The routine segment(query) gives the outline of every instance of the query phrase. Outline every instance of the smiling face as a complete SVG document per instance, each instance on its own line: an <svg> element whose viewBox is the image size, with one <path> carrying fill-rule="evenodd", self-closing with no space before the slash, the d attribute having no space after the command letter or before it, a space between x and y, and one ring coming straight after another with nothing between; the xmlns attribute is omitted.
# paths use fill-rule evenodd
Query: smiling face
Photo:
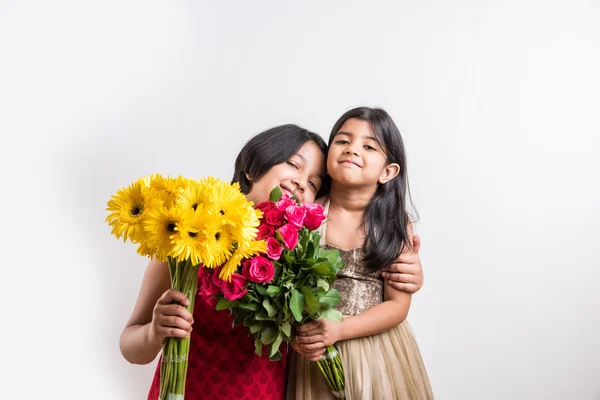
<svg viewBox="0 0 600 400"><path fill-rule="evenodd" d="M248 200L252 201L257 204L268 200L270 192L277 186L281 188L284 194L293 195L301 202L313 202L320 187L325 173L325 156L319 147L312 141L308 141L293 155L287 161L274 166L257 181L253 181L252 177L248 176L248 180L252 181L251 188L247 195Z"/></svg>
<svg viewBox="0 0 600 400"><path fill-rule="evenodd" d="M344 185L376 187L378 183L384 183L398 174L390 171L390 167L395 168L396 164L387 164L387 156L377 140L369 122L354 118L346 120L335 135L329 149L327 160L327 170L333 181Z"/></svg>

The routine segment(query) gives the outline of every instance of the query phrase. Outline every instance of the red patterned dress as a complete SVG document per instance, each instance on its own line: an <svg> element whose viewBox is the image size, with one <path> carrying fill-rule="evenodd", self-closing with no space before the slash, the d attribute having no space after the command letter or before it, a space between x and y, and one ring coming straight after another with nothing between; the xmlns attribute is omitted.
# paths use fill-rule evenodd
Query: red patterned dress
<svg viewBox="0 0 600 400"><path fill-rule="evenodd" d="M189 362L186 383L185 400L222 399L257 399L272 400L283 399L285 391L286 365L287 356L284 344L281 349L284 353L281 361L276 362L268 360L264 351L262 357L255 355L253 337L248 335L248 328L242 325L237 325L232 329L232 318L228 311L216 311L203 300L201 296L197 295L193 314L194 322L190 342ZM160 381L160 364L159 362L148 396L148 400L158 400Z"/></svg>

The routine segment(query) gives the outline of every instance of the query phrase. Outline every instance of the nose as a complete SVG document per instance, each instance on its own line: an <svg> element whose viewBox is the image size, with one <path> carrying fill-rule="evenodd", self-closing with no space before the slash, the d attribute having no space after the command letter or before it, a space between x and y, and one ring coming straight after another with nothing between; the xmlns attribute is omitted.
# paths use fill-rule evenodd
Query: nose
<svg viewBox="0 0 600 400"><path fill-rule="evenodd" d="M348 144L344 152L344 154L352 154L358 156L357 144L354 142Z"/></svg>
<svg viewBox="0 0 600 400"><path fill-rule="evenodd" d="M298 176L293 179L292 178L292 182L295 187L295 192L304 193L307 183L305 178L301 176Z"/></svg>

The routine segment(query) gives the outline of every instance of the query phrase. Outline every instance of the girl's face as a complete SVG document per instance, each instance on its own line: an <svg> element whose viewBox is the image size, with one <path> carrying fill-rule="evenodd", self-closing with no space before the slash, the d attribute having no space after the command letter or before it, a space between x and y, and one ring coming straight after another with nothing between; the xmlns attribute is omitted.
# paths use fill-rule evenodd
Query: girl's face
<svg viewBox="0 0 600 400"><path fill-rule="evenodd" d="M387 167L387 157L383 150L376 140L375 135L369 122L354 118L349 118L340 128L336 134L329 148L327 160L327 171L333 181L352 186L375 186L385 180Z"/></svg>
<svg viewBox="0 0 600 400"><path fill-rule="evenodd" d="M264 175L255 182L251 176L247 178L252 182L250 192L246 195L247 199L257 204L268 200L270 192L278 185L284 194L293 195L301 202L314 202L317 193L321 186L323 177L325 173L325 157L320 148L312 141L307 141L290 159L283 163L274 166Z"/></svg>

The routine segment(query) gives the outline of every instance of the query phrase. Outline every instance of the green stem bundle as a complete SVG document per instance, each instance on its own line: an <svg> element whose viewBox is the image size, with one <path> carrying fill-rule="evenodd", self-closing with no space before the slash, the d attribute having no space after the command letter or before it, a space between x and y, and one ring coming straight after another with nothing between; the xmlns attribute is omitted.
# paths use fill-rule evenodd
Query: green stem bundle
<svg viewBox="0 0 600 400"><path fill-rule="evenodd" d="M184 399L190 341L190 336L184 339L175 337L169 337L164 340L162 351L162 357L160 375L160 389L159 400L182 400ZM193 314L194 304L197 290L199 265L192 265L190 260L179 261L175 258L168 257L168 262L171 279L171 288L183 293L189 300L189 304L186 308L189 312Z"/></svg>
<svg viewBox="0 0 600 400"><path fill-rule="evenodd" d="M344 373L342 363L337 349L333 346L327 346L326 350L321 360L316 363L324 376L327 383L333 394L338 398L345 399L344 386Z"/></svg>

